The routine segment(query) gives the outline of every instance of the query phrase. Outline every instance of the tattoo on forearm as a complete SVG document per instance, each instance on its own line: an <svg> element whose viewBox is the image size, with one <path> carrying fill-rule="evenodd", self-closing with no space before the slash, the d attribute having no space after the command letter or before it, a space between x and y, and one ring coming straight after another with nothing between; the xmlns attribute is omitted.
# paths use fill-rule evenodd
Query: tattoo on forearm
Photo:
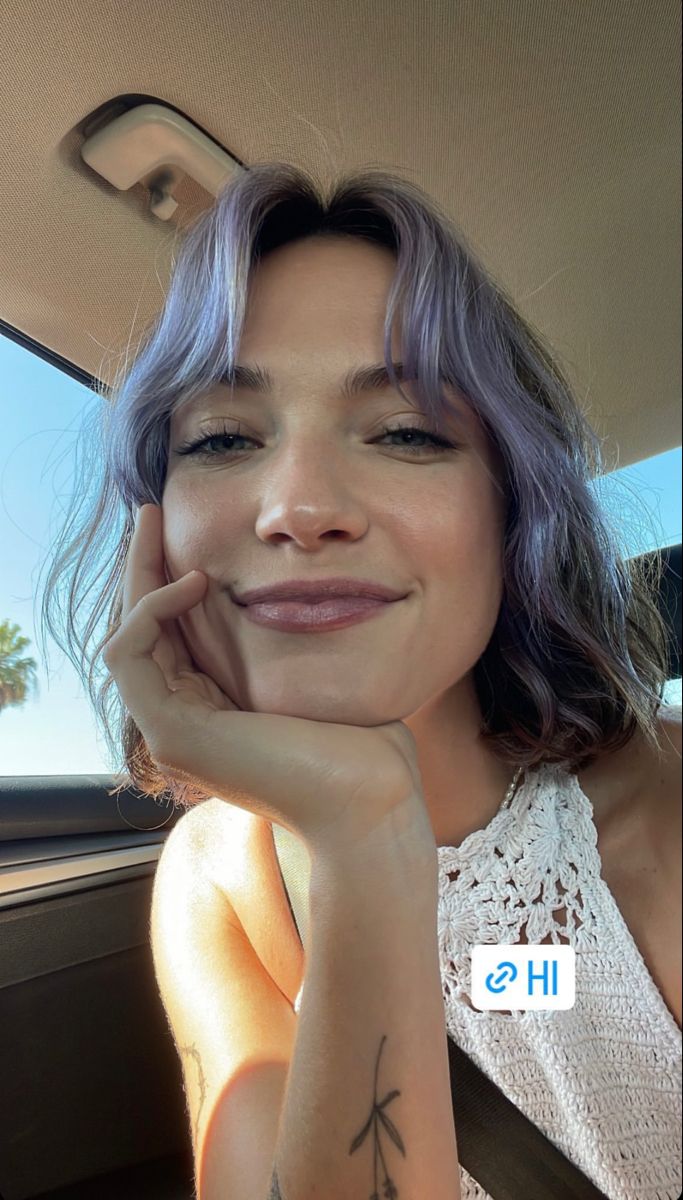
<svg viewBox="0 0 683 1200"><path fill-rule="evenodd" d="M362 1144L372 1127L374 1142L373 1171L374 1171L372 1196L379 1197L378 1180L378 1157L381 1161L381 1169L384 1174L382 1194L389 1200L396 1200L399 1194L396 1185L389 1175L379 1136L381 1124L401 1153L406 1156L404 1144L396 1127L384 1110L392 1100L401 1094L399 1090L394 1089L387 1094L382 1101L378 1103L378 1081L379 1063L386 1038L384 1034L380 1044L375 1069L374 1094L371 1112L364 1126L352 1141L349 1153L351 1156ZM272 1200L279 1200L279 1193L276 1193Z"/></svg>
<svg viewBox="0 0 683 1200"><path fill-rule="evenodd" d="M379 1065L384 1045L387 1039L385 1034L381 1040L375 1067L374 1096L370 1114L364 1126L352 1141L349 1152L350 1157L363 1143L372 1127L374 1138L373 1175L373 1189L370 1195L370 1200L379 1200L380 1193L378 1187L378 1159L381 1160L381 1169L384 1175L382 1186L382 1195L388 1200L398 1200L399 1193L395 1183L389 1175L385 1158L380 1142L380 1123L405 1158L406 1153L403 1141L395 1125L384 1110L401 1093L397 1088L391 1091L378 1103L378 1081ZM274 1168L267 1200L283 1200L276 1171Z"/></svg>
<svg viewBox="0 0 683 1200"><path fill-rule="evenodd" d="M274 1170L270 1185L270 1189L268 1195L267 1200L282 1200L282 1197L277 1176L276 1170Z"/></svg>
<svg viewBox="0 0 683 1200"><path fill-rule="evenodd" d="M198 1137L199 1121L205 1098L206 1093L205 1076L200 1056L195 1044L191 1046L178 1046L179 1051L182 1056L193 1059L195 1063L199 1089L199 1102L192 1137L193 1144L196 1150L198 1143ZM189 1107L189 1096L188 1098L188 1109Z"/></svg>

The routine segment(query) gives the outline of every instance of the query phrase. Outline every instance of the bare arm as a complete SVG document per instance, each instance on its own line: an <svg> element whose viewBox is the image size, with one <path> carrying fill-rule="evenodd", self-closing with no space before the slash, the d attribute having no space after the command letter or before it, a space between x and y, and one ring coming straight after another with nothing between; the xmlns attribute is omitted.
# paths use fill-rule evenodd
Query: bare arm
<svg viewBox="0 0 683 1200"><path fill-rule="evenodd" d="M423 1197L433 1200L460 1200L459 1168L450 1087L446 1029L437 941L438 860L414 850L409 835L385 849L312 858L310 890L311 939L296 1038L278 1130L269 1200L348 1200L368 1196Z"/></svg>

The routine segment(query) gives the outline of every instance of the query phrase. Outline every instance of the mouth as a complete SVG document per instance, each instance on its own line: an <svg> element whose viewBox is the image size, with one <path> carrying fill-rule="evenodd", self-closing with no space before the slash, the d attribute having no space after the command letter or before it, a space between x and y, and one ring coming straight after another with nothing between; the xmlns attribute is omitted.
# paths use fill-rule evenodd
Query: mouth
<svg viewBox="0 0 683 1200"><path fill-rule="evenodd" d="M250 604L246 606L238 605L245 618L253 623L283 632L298 633L316 633L329 632L366 621L387 611L401 601L395 600L383 600L366 596L332 596L314 601L274 599Z"/></svg>
<svg viewBox="0 0 683 1200"><path fill-rule="evenodd" d="M406 589L398 590L373 580L350 577L327 577L316 580L310 579L293 579L246 590L240 594L231 586L229 590L231 597L238 605L251 605L263 602L298 601L312 604L336 598L368 598L380 601L392 601L404 598L407 593Z"/></svg>

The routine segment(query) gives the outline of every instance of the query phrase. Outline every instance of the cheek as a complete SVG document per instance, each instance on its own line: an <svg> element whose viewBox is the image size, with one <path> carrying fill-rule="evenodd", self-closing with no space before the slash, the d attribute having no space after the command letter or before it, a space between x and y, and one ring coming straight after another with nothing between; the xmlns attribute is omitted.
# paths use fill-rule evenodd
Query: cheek
<svg viewBox="0 0 683 1200"><path fill-rule="evenodd" d="M432 645L436 635L442 651L448 655L464 653L476 661L487 645L496 623L502 598L504 533L502 509L495 496L480 488L465 486L455 499L451 490L447 500L434 498L428 503L424 502L411 524L404 525L403 547L409 547L410 563L424 590L427 626Z"/></svg>
<svg viewBox="0 0 683 1200"><path fill-rule="evenodd" d="M230 566L226 548L238 544L238 536L244 525L237 506L217 503L190 493L189 489L173 488L168 487L163 499L163 545L165 559L174 578L178 578L193 569L198 568L207 572L211 578L224 579Z"/></svg>
<svg viewBox="0 0 683 1200"><path fill-rule="evenodd" d="M490 492L464 480L462 487L431 495L422 494L420 503L404 507L397 515L401 531L399 544L408 549L412 561L428 581L436 579L445 583L459 581L465 586L481 577L489 581L492 573L498 575L502 572L503 528L501 506Z"/></svg>

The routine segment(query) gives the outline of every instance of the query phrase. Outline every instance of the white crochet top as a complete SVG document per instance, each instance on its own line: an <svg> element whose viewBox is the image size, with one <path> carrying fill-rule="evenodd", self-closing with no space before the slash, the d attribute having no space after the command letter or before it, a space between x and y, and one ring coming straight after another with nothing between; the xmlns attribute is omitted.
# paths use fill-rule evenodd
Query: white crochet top
<svg viewBox="0 0 683 1200"><path fill-rule="evenodd" d="M448 1033L526 1116L612 1200L679 1200L682 1187L682 1036L603 878L592 805L575 776L547 763L525 777L508 809L499 810L487 826L468 835L458 847L438 847L439 871L438 935L445 1011ZM574 1007L568 1010L478 1011L470 1005L470 947L476 943L570 943L575 949L576 986ZM492 1200L488 1193L461 1167L461 1200ZM293 1007L299 1012L303 985Z"/></svg>

